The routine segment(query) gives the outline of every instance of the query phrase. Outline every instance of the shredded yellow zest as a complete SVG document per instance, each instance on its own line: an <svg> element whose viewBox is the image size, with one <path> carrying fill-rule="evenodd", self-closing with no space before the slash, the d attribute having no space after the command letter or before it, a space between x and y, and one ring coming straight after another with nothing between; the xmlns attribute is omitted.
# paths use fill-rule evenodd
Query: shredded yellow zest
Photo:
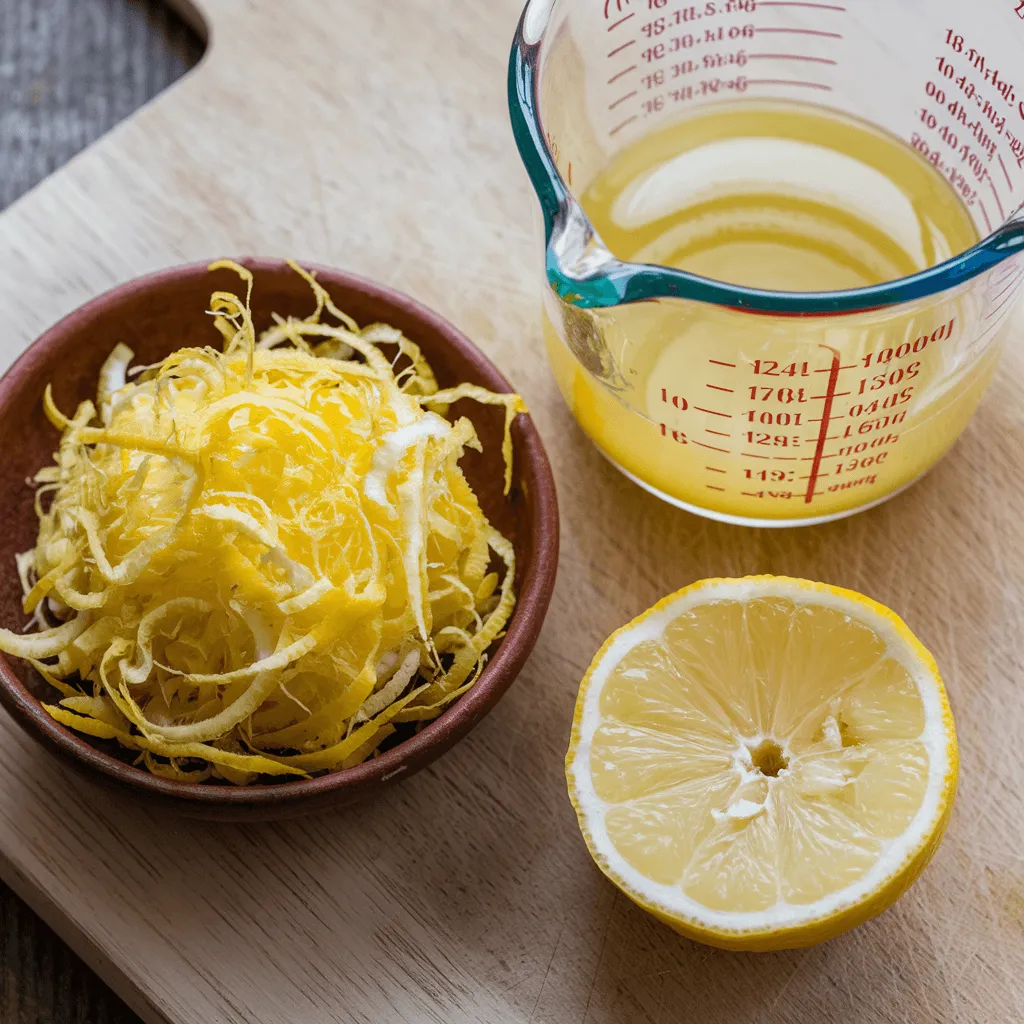
<svg viewBox="0 0 1024 1024"><path fill-rule="evenodd" d="M96 402L84 402L70 419L58 410L48 388L43 408L62 435L54 465L37 473L39 529L36 547L17 561L34 632L0 631L0 650L30 660L63 698L45 708L55 720L86 735L119 743L156 775L195 781L216 778L243 785L260 775L301 775L351 766L373 755L400 723L432 719L473 684L514 609L512 545L490 525L457 463L466 447L481 447L471 421L445 419L448 404L463 398L505 406L506 494L511 481L511 420L526 407L519 397L464 384L443 392L417 346L386 324L360 328L337 307L313 275L292 264L314 291L316 310L305 320L275 318L275 326L257 336L250 312L252 274L237 264L220 261L209 269L232 268L246 283L246 297L215 291L210 308L224 348L181 349L128 381L132 351L117 345L101 371Z"/></svg>

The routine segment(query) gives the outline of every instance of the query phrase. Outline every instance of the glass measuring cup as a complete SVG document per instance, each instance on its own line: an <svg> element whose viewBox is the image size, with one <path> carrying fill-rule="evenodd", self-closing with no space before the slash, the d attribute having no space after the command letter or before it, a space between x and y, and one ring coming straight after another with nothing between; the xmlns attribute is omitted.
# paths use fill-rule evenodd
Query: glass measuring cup
<svg viewBox="0 0 1024 1024"><path fill-rule="evenodd" d="M579 423L610 461L642 486L681 507L719 520L780 527L832 520L877 504L912 483L949 450L973 414L993 372L1002 345L1017 325L1024 268L1024 72L1024 0L984 0L968 7L957 0L824 2L759 0L530 0L521 19L511 56L508 98L517 145L539 199L545 252L545 330L549 356L562 393ZM750 100L805 101L809 98L906 142L946 178L982 241L897 280L843 291L787 292L741 287L670 267L619 260L596 233L577 198L623 147L685 114Z"/></svg>

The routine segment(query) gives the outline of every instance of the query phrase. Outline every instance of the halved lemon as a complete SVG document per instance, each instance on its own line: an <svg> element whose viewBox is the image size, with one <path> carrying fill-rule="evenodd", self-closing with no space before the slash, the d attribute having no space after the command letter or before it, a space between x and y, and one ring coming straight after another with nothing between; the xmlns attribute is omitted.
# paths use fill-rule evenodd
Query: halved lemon
<svg viewBox="0 0 1024 1024"><path fill-rule="evenodd" d="M581 684L566 765L569 789L585 839L597 864L618 887L641 906L690 938L725 948L763 950L806 946L834 936L888 908L922 872L944 834L954 799L959 759L952 713L935 661L895 613L858 593L804 580L764 576L703 581L669 596L611 636L598 653Z"/></svg>

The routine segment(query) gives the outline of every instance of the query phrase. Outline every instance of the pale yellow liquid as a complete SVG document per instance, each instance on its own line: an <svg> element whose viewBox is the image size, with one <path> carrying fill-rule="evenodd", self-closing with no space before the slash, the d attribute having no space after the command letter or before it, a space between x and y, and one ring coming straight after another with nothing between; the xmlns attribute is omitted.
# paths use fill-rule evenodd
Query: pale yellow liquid
<svg viewBox="0 0 1024 1024"><path fill-rule="evenodd" d="M702 303L662 300L587 312L550 299L548 309L548 349L561 389L581 425L618 466L670 499L733 518L778 520L826 517L873 503L918 477L948 449L971 417L991 374L999 345L983 318L988 303L977 284L894 309L852 315L805 318L762 316ZM743 286L782 291L841 291L905 277L970 248L979 238L970 214L944 177L904 142L858 121L808 105L741 102L713 108L644 137L618 154L581 195L581 204L606 246L620 259L669 266Z"/></svg>

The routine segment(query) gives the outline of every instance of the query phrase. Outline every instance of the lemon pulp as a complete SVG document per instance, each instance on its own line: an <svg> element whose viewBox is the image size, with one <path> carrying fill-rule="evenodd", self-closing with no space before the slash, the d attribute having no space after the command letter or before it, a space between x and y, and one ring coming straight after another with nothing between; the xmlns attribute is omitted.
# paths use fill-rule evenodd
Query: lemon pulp
<svg viewBox="0 0 1024 1024"><path fill-rule="evenodd" d="M599 863L627 893L689 935L721 945L760 949L799 945L838 933L888 905L922 868L945 824L955 780L955 746L948 706L934 663L899 620L857 595L797 581L765 579L708 582L668 599L608 641L583 683L567 765L570 787L585 835Z"/></svg>

